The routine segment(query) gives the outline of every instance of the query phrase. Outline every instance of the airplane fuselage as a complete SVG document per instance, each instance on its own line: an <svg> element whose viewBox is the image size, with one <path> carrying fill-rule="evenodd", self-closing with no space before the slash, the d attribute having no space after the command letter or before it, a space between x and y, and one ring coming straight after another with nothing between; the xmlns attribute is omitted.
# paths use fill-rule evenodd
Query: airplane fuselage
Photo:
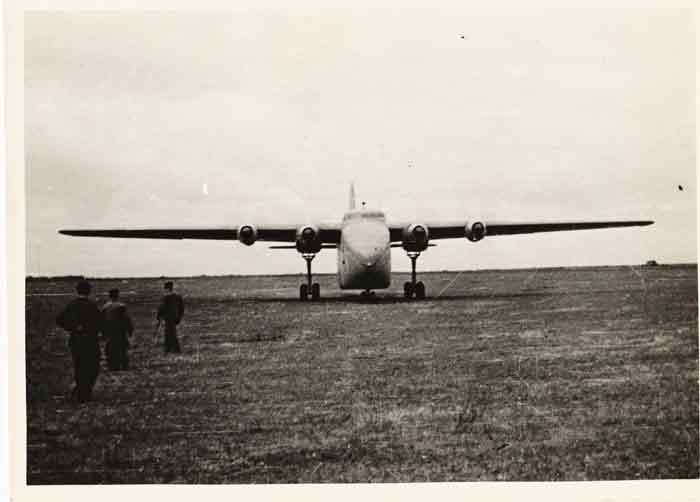
<svg viewBox="0 0 700 502"><path fill-rule="evenodd" d="M350 211L344 215L341 231L341 238L338 248L338 281L341 289L384 289L389 287L391 279L391 251L390 233L383 212L362 209Z"/></svg>

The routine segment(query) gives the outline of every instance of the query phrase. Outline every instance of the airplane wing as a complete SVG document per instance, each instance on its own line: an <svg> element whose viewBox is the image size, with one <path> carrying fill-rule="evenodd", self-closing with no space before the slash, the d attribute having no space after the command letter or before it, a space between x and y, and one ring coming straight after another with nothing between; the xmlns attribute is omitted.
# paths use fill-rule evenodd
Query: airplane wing
<svg viewBox="0 0 700 502"><path fill-rule="evenodd" d="M99 229L65 229L59 230L60 234L74 236L120 238L159 239L194 239L217 240L235 240L239 238L238 232L241 227L237 226L223 226L219 227L186 227L129 229L123 228ZM254 225L257 235L257 240L279 242L295 242L297 238L297 231L305 225ZM320 238L323 243L334 244L340 242L340 225L317 225L320 234Z"/></svg>
<svg viewBox="0 0 700 502"><path fill-rule="evenodd" d="M560 231L584 230L605 228L639 226L647 226L655 222L647 220L630 220L628 221L581 221L559 222L512 222L484 221L480 222L484 227L484 232L482 236L510 235ZM423 223L428 227L429 239L465 238L467 224L472 225L477 222L456 221L452 222L427 222ZM392 242L398 242L402 240L404 231L410 224L396 224L390 226L390 233Z"/></svg>

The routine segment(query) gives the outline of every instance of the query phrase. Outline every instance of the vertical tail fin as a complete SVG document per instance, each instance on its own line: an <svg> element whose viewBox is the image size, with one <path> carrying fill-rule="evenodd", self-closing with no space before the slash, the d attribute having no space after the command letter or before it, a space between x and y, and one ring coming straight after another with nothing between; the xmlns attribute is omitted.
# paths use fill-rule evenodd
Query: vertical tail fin
<svg viewBox="0 0 700 502"><path fill-rule="evenodd" d="M355 197L354 182L351 182L349 196L349 208L350 210L354 210L356 206L355 201Z"/></svg>

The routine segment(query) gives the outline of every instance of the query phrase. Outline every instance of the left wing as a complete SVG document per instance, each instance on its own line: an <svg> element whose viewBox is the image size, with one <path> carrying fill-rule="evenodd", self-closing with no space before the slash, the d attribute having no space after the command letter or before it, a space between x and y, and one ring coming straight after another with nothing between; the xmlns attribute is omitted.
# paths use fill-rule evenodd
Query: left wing
<svg viewBox="0 0 700 502"><path fill-rule="evenodd" d="M279 242L295 242L297 238L297 232L305 225L254 225L207 227L142 228L138 229L124 229L120 228L104 229L69 229L59 230L60 234L75 236L123 238L159 239L194 239L217 240L239 240L239 232L247 227L254 229L256 236L256 240ZM340 242L340 225L328 224L314 225L319 229L321 243L334 244Z"/></svg>
<svg viewBox="0 0 700 502"><path fill-rule="evenodd" d="M221 240L236 240L238 228L222 227L217 228L151 228L129 229L111 228L113 229L67 229L59 230L60 234L73 236L96 237L123 238L164 239L198 239Z"/></svg>
<svg viewBox="0 0 700 502"><path fill-rule="evenodd" d="M642 226L650 225L655 222L648 220L630 220L628 221L582 221L560 222L499 222L495 221L471 222L464 221L454 222L425 222L430 240L437 239L462 238L467 237L468 227L473 230L475 225L483 225L475 230L484 231L476 240L488 236L524 234L544 232L582 230L619 227ZM389 226L391 242L398 242L403 239L404 233L410 224L395 224Z"/></svg>

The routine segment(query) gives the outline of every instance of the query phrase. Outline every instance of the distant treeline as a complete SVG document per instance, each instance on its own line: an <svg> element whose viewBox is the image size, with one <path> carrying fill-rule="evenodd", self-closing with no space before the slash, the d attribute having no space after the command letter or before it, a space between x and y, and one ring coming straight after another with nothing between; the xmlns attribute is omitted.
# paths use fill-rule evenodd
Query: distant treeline
<svg viewBox="0 0 700 502"><path fill-rule="evenodd" d="M77 281L83 279L94 281L114 281L138 279L164 280L169 279L176 280L224 278L257 277L291 277L302 275L302 271L298 273L274 274L252 274L248 275L238 274L210 275L205 274L185 276L150 276L128 277L87 277L80 275L42 276L26 276L26 281L52 280L70 280ZM573 269L613 269L651 266L650 262L645 264L625 265L609 265L570 267L563 266L553 267L502 268L490 269L444 269L437 271L421 271L422 274L478 272L512 272L533 270L550 271ZM665 267L697 267L697 263L683 263L667 264L655 263L654 266ZM410 274L410 270L400 271L393 270L392 274ZM335 273L315 273L314 276L335 276Z"/></svg>
<svg viewBox="0 0 700 502"><path fill-rule="evenodd" d="M45 280L49 279L54 280L74 280L76 281L81 280L86 278L81 275L74 275L52 276L36 276L28 275L24 278L29 281L34 280Z"/></svg>
<svg viewBox="0 0 700 502"><path fill-rule="evenodd" d="M302 274L302 272L297 274L293 273L279 274L234 274L212 275L205 274L185 276L141 276L121 277L109 276L93 277L78 275L45 276L45 275L38 276L28 275L24 277L28 281L51 280L74 280L76 281L84 279L90 281L118 281L122 280L126 281L136 279L163 280L182 280L204 278L229 278L252 277L292 277ZM334 276L336 273L314 273L314 276Z"/></svg>

